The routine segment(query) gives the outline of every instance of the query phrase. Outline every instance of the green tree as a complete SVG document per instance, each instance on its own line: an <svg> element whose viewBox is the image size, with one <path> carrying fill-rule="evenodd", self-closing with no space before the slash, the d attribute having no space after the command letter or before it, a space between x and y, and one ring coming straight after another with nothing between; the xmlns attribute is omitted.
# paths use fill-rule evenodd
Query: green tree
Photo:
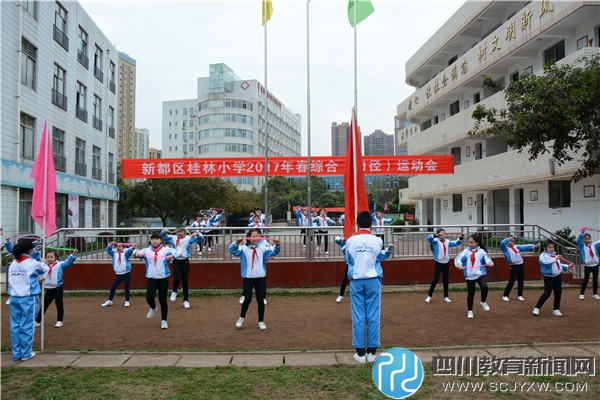
<svg viewBox="0 0 600 400"><path fill-rule="evenodd" d="M583 57L576 66L551 63L547 64L542 75L523 75L509 85L505 92L508 109L487 108L481 104L477 106L472 115L476 122L473 130L468 133L472 136L505 135L507 145L519 147L521 152L526 146L530 161L549 152L559 165L572 160L576 157L581 160L581 167L572 175L572 181L576 182L583 178L593 176L600 168L600 54L589 59ZM489 76L484 81L484 86L499 89ZM482 128L483 122L491 124L491 127Z"/></svg>

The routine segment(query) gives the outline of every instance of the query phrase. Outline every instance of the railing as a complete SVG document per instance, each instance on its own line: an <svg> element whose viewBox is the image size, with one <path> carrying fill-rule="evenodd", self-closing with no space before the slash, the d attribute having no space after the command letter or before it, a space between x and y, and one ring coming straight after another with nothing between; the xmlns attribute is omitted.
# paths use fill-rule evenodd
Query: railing
<svg viewBox="0 0 600 400"><path fill-rule="evenodd" d="M94 68L94 75L102 84L103 82L103 75L104 75L102 71L95 65Z"/></svg>
<svg viewBox="0 0 600 400"><path fill-rule="evenodd" d="M577 246L536 225L506 225L495 224L486 226L472 225L452 225L444 226L450 240L454 240L462 233L466 236L461 246L450 248L451 257L455 256L466 246L468 235L479 234L492 257L503 257L499 245L500 241L512 234L518 235L518 243L537 243L552 238L557 244L557 252L576 265L575 276L582 276L583 268ZM61 248L77 248L81 251L79 258L88 260L109 259L104 249L112 241L135 243L140 248L149 246L151 233L162 231L163 227L129 227L125 228L94 228L60 229L51 239L50 246ZM264 229L264 237L281 240L281 251L276 260L294 259L317 260L342 260L341 247L333 242L336 236L343 236L343 226L330 226L327 235L315 232L316 227L306 227L306 234L301 233L305 228L293 226L275 226ZM424 257L432 257L427 235L435 233L436 227L423 225L413 226L385 226L384 245L394 244L391 258ZM214 227L211 234L204 234L203 249L196 245L191 247L192 259L205 260L213 262L227 262L237 259L228 252L229 245L239 238L245 238L249 227ZM175 235L175 227L168 227L170 234ZM541 246L531 253L538 255L541 250ZM194 232L194 228L186 227L188 233ZM324 247L328 240L327 255ZM208 245L212 239L212 245L209 252Z"/></svg>
<svg viewBox="0 0 600 400"><path fill-rule="evenodd" d="M61 45L64 49L68 51L69 49L69 39L55 24L53 27L53 37L55 41Z"/></svg>
<svg viewBox="0 0 600 400"><path fill-rule="evenodd" d="M89 59L84 53L79 50L78 49L77 58L77 59L81 65L85 67L87 69L89 69Z"/></svg>
<svg viewBox="0 0 600 400"><path fill-rule="evenodd" d="M76 117L84 122L86 122L87 124L88 118L88 112L84 109L78 106L76 106Z"/></svg>
<svg viewBox="0 0 600 400"><path fill-rule="evenodd" d="M94 128L100 131L102 131L102 120L99 118L95 116L93 116L92 119L92 124Z"/></svg>
<svg viewBox="0 0 600 400"><path fill-rule="evenodd" d="M52 103L64 110L67 111L67 97L63 95L56 90L52 88Z"/></svg>
<svg viewBox="0 0 600 400"><path fill-rule="evenodd" d="M56 170L59 171L66 172L66 157L60 155L54 154L53 156L55 167Z"/></svg>
<svg viewBox="0 0 600 400"><path fill-rule="evenodd" d="M75 164L75 174L82 176L87 176L87 165L76 161Z"/></svg>

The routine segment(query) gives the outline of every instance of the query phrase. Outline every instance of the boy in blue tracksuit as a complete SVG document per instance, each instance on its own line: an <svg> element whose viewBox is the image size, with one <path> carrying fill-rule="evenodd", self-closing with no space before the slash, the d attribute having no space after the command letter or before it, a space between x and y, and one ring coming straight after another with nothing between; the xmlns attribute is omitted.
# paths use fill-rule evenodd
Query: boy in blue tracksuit
<svg viewBox="0 0 600 400"><path fill-rule="evenodd" d="M382 250L383 241L378 237L371 234L372 219L369 211L362 211L357 216L357 222L359 229L356 234L347 239L342 249L345 261L348 266L348 278L351 282L350 291L352 318L352 326L353 346L356 350L354 358L358 363L374 362L377 349L380 344L380 327L381 297L383 270L380 262L390 256L393 245L389 245L388 249Z"/></svg>
<svg viewBox="0 0 600 400"><path fill-rule="evenodd" d="M8 268L9 294L12 300L10 304L10 332L13 361L26 361L36 356L32 349L35 331L34 316L38 307L41 290L38 278L48 270L48 266L32 258L33 246L33 239L20 239L12 249L12 253L15 258Z"/></svg>
<svg viewBox="0 0 600 400"><path fill-rule="evenodd" d="M599 300L600 300L600 296L598 294L598 281L600 253L600 241L592 242L591 234L585 233L586 227L580 227L580 233L577 238L577 243L584 267L584 279L581 288L579 298L580 300L584 300L584 293L589 282L590 274L592 274L592 280L593 298Z"/></svg>
<svg viewBox="0 0 600 400"><path fill-rule="evenodd" d="M74 249L71 255L64 261L60 262L58 252L54 250L48 251L46 255L46 263L48 267L48 270L45 276L44 285L45 294L44 301L44 315L52 301L55 301L57 312L57 321L54 327L59 328L63 326L64 315L63 294L63 286L64 282L63 275L64 271L74 263L77 257L78 250ZM38 312L36 319L36 327L40 324L42 316L41 309Z"/></svg>
<svg viewBox="0 0 600 400"><path fill-rule="evenodd" d="M264 322L264 315L265 305L264 298L266 287L266 263L268 259L277 256L280 251L280 240L274 240L275 246L270 245L266 240L261 239L262 234L259 228L254 228L249 231L247 237L247 244L241 245L243 238L238 239L229 246L229 252L235 256L240 257L241 267L241 275L243 279L243 299L240 316L236 324L236 328L242 328L246 315L247 311L252 300L252 288L254 287L256 294L258 306L258 327L262 330L266 330L266 325Z"/></svg>
<svg viewBox="0 0 600 400"><path fill-rule="evenodd" d="M516 279L518 283L518 301L524 301L523 295L524 281L524 261L520 251L532 251L539 246L538 244L518 245L515 244L516 240L516 235L511 235L500 242L500 248L510 267L510 276L509 281L503 293L503 300L508 302L510 292L512 289Z"/></svg>
<svg viewBox="0 0 600 400"><path fill-rule="evenodd" d="M112 242L107 246L106 250L112 260L112 264L116 277L111 287L108 300L103 303L102 307L112 306L115 292L120 283L124 281L125 300L124 307L130 307L130 292L131 266L130 259L136 247L135 244L125 250L122 243Z"/></svg>
<svg viewBox="0 0 600 400"><path fill-rule="evenodd" d="M436 233L428 236L427 238L434 256L435 266L434 276L429 289L428 295L425 300L426 303L429 303L439 279L440 273L442 276L443 282L444 302L451 303L449 296L449 274L450 248L453 247L460 246L464 237L463 233L454 241L447 239L447 234L445 229L439 228Z"/></svg>
<svg viewBox="0 0 600 400"><path fill-rule="evenodd" d="M31 256L35 261L41 261L41 253L40 251L42 246L42 242L38 240L34 240L33 243L33 250ZM13 245L10 241L10 238L7 238L4 244L4 246L9 253L13 255ZM10 306L10 296L5 304ZM20 238L17 242L23 239L32 240L32 238ZM9 285L7 292L11 290Z"/></svg>
<svg viewBox="0 0 600 400"><path fill-rule="evenodd" d="M179 225L176 230L177 235L169 235L165 229L160 233L165 243L171 245L175 250L178 253L173 262L173 267L174 277L170 301L175 301L178 294L178 286L181 281L183 295L183 306L186 310L190 308L189 299L189 288L188 284L190 268L189 259L191 256L191 248L194 243L200 244L204 239L202 234L195 232L190 235L186 235L185 227Z"/></svg>
<svg viewBox="0 0 600 400"><path fill-rule="evenodd" d="M169 262L178 255L175 249L164 247L162 243L162 238L160 233L156 232L151 235L150 242L150 246L141 250L134 251L134 257L140 258L144 259L146 267L147 289L146 300L150 308L147 314L147 318L152 318L158 310L155 299L155 296L158 290L159 302L161 306L161 329L168 329L167 319L168 313L167 295L168 287L168 279L171 273L169 267Z"/></svg>

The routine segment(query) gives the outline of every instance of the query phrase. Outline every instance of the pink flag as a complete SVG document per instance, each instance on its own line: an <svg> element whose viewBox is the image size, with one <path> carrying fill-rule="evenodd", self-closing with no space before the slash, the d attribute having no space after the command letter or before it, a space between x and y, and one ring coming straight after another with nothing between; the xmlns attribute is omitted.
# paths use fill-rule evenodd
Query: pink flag
<svg viewBox="0 0 600 400"><path fill-rule="evenodd" d="M34 183L31 214L36 223L44 230L45 237L49 236L56 231L56 205L55 201L56 183L56 175L53 157L52 144L52 140L47 130L47 122L44 123L39 153L30 176L34 179Z"/></svg>
<svg viewBox="0 0 600 400"><path fill-rule="evenodd" d="M384 202L384 211L387 211L388 209L387 202Z"/></svg>
<svg viewBox="0 0 600 400"><path fill-rule="evenodd" d="M343 180L343 186L346 193L344 231L344 238L348 238L356 232L356 221L358 213L362 211L369 211L368 200L365 187L362 157L362 152L359 129L356 116L356 112L353 108L353 113L350 128L350 136L348 142L346 168Z"/></svg>

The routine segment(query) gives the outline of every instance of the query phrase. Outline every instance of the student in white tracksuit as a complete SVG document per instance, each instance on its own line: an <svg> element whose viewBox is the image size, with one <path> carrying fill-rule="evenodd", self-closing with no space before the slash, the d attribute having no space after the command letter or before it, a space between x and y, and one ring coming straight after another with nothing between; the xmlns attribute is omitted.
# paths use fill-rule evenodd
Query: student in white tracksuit
<svg viewBox="0 0 600 400"><path fill-rule="evenodd" d="M27 360L35 356L32 349L35 330L34 321L38 307L41 290L38 277L44 274L49 269L44 263L34 260L31 256L34 247L32 239L21 239L11 250L15 258L8 268L8 280L10 287L9 294L11 299L10 306L10 326L13 361Z"/></svg>
<svg viewBox="0 0 600 400"><path fill-rule="evenodd" d="M490 308L486 301L488 292L488 286L485 278L487 267L491 267L495 264L489 257L486 252L486 248L483 244L481 238L475 234L471 234L467 241L468 247L463 250L455 259L455 266L462 271L467 283L467 287L468 291L467 300L468 309L467 318L471 319L474 317L473 312L473 304L475 292L475 283L479 285L481 292L481 305L484 310L489 312Z"/></svg>
<svg viewBox="0 0 600 400"><path fill-rule="evenodd" d="M350 291L352 318L352 326L353 346L356 350L354 358L358 363L374 362L376 351L380 344L380 322L382 282L383 272L380 262L390 256L392 245L387 249L382 249L382 240L378 237L371 234L370 228L372 224L371 216L368 210L358 213L357 222L359 228L358 232L346 240L345 244L342 249L348 268L348 277L351 282Z"/></svg>
<svg viewBox="0 0 600 400"><path fill-rule="evenodd" d="M582 263L584 266L584 278L581 286L579 298L580 300L584 300L584 294L589 282L590 274L592 275L592 283L593 299L600 299L598 292L598 280L600 257L600 241L593 242L590 234L584 231L588 228L585 226L580 228L580 233L577 238L577 244L581 255Z"/></svg>

